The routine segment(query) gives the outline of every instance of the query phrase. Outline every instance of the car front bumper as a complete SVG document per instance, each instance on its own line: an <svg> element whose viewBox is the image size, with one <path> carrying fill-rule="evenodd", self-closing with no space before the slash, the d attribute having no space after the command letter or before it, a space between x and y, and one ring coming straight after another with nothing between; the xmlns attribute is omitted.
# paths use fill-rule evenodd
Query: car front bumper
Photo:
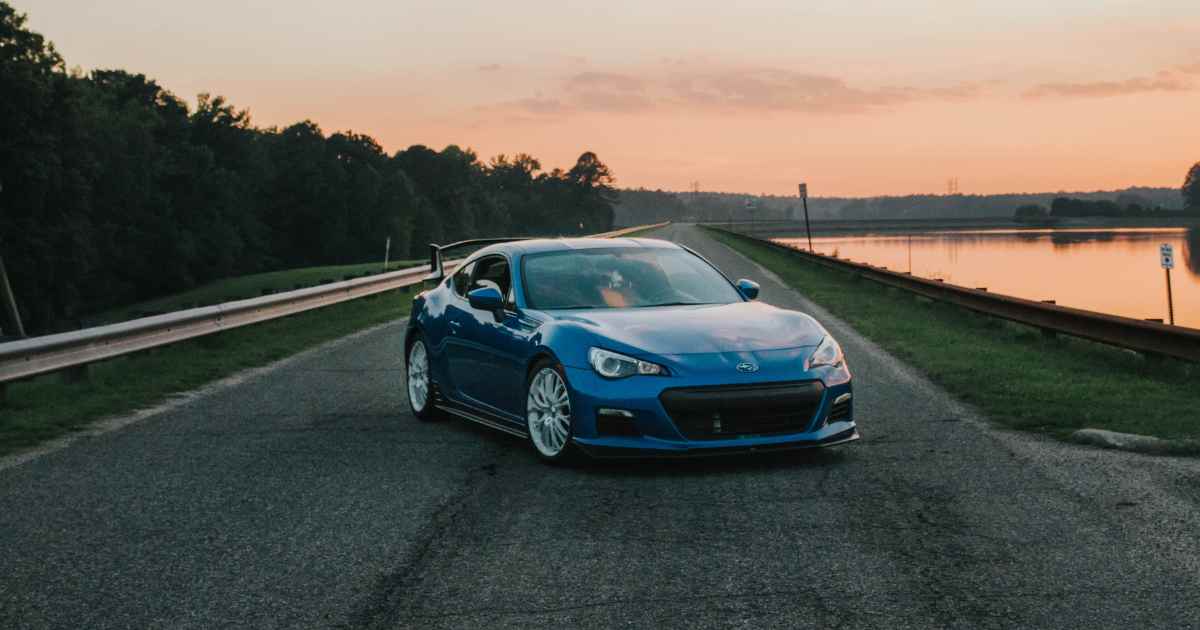
<svg viewBox="0 0 1200 630"><path fill-rule="evenodd" d="M826 372L783 375L738 375L732 378L695 375L689 378L639 376L615 381L602 378L590 369L567 367L566 372L572 390L573 442L588 455L595 457L687 457L824 447L847 443L860 439L853 413L852 382L844 367L833 373ZM663 395L669 390L735 392L732 411L720 394L713 401L714 428L697 433L695 410L685 422L676 406L669 410ZM797 405L795 416L785 425L774 425L758 432L755 425L739 424L737 415L753 416L761 413L763 407L781 404L770 389L802 387L813 391L811 400ZM633 428L627 434L613 434L614 420L599 421L601 409L622 414L619 419ZM727 436L721 429L721 413L725 414L725 427L732 427ZM758 390L765 390L759 405Z"/></svg>

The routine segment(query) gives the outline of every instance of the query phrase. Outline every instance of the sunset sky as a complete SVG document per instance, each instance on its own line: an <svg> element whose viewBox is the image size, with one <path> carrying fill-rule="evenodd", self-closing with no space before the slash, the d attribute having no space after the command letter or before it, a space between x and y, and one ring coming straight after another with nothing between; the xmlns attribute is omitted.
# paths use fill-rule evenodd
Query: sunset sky
<svg viewBox="0 0 1200 630"><path fill-rule="evenodd" d="M210 91L249 109L258 125L284 125L310 117L328 132L349 129L374 136L389 152L413 144L470 146L484 158L500 153L530 152L546 167L569 166L583 149L593 150L612 167L621 186L684 189L697 180L703 189L792 195L802 179L818 197L945 192L947 178L957 176L963 193L1110 189L1134 185L1179 186L1189 165L1200 160L1200 3L1195 0L1100 0L724 2L670 0L625 2L407 2L392 0L210 0L200 3L165 0L14 0L16 8L30 14L30 26L52 39L72 67L125 69L147 74L183 98Z"/></svg>

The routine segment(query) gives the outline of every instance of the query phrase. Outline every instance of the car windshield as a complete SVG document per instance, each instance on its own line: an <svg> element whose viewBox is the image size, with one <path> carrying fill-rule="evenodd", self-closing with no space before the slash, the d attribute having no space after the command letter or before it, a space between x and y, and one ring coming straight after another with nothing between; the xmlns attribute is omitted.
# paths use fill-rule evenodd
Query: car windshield
<svg viewBox="0 0 1200 630"><path fill-rule="evenodd" d="M684 250L663 248L615 248L611 249L571 250L529 255L524 260L525 291L528 307L542 309L565 309L626 308L700 304L722 304L740 301L741 297L730 283L710 265L698 257Z"/></svg>

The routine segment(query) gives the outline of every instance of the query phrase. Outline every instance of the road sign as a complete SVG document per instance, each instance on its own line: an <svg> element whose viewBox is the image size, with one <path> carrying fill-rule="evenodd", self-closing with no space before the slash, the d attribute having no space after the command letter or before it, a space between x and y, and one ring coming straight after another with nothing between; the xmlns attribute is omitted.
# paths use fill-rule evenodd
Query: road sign
<svg viewBox="0 0 1200 630"><path fill-rule="evenodd" d="M1174 269L1174 258L1172 245L1168 244L1162 244L1160 248L1161 266L1165 269Z"/></svg>
<svg viewBox="0 0 1200 630"><path fill-rule="evenodd" d="M806 183L799 183L799 194L802 198L806 198L808 191Z"/></svg>

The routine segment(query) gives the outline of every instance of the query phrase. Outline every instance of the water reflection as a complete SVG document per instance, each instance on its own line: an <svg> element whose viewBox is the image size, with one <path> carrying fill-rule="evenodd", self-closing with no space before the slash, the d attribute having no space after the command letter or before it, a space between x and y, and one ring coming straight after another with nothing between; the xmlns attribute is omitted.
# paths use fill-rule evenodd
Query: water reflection
<svg viewBox="0 0 1200 630"><path fill-rule="evenodd" d="M1159 244L1172 243L1176 252L1177 265L1172 277L1177 324L1200 328L1200 227L1181 228L985 230L813 237L817 251L932 278L1036 300L1054 300L1063 305L1145 319L1167 317L1165 275L1159 263ZM804 245L800 239L782 238L786 242Z"/></svg>
<svg viewBox="0 0 1200 630"><path fill-rule="evenodd" d="M1187 267L1193 274L1200 275L1200 227L1193 227L1188 229L1186 234L1182 257Z"/></svg>
<svg viewBox="0 0 1200 630"><path fill-rule="evenodd" d="M1052 234L1050 237L1051 242L1057 247L1067 247L1073 245L1082 244L1094 241L1112 241L1117 237L1112 234L1080 233L1063 233L1061 234Z"/></svg>

